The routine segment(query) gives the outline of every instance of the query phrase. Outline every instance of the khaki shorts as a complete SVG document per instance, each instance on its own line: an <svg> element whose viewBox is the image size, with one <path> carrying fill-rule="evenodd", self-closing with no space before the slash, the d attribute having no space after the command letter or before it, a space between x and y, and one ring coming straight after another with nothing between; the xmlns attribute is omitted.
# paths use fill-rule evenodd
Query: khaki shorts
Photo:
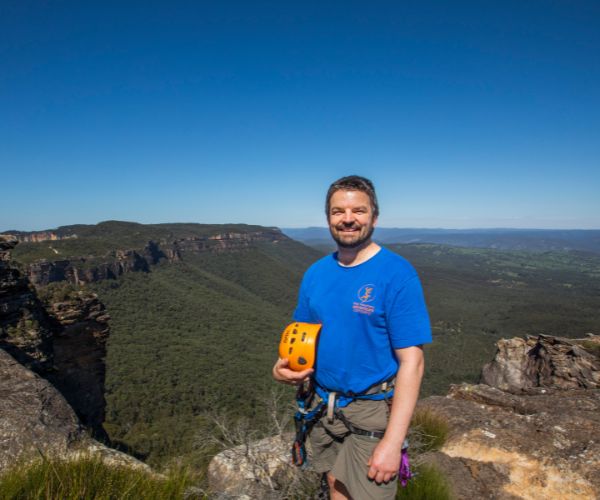
<svg viewBox="0 0 600 500"><path fill-rule="evenodd" d="M383 499L395 499L397 484L397 476L388 483L378 484L368 478L368 461L375 447L381 439L350 433L342 421L336 418L329 424L326 414L313 427L309 435L309 440L312 451L312 466L318 473L331 472L334 477L345 485L354 500ZM369 431L385 431L389 415L389 410L386 401L356 400L341 410L346 418L353 425L361 429Z"/></svg>

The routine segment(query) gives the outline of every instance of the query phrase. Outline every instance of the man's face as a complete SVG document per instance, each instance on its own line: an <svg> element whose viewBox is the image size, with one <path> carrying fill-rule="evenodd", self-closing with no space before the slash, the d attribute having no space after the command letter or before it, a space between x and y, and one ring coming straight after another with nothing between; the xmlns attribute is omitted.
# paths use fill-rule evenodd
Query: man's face
<svg viewBox="0 0 600 500"><path fill-rule="evenodd" d="M340 248L355 248L361 245L370 239L376 225L377 219L374 215L369 196L365 193L361 191L337 190L331 197L328 217L329 227L332 236Z"/></svg>

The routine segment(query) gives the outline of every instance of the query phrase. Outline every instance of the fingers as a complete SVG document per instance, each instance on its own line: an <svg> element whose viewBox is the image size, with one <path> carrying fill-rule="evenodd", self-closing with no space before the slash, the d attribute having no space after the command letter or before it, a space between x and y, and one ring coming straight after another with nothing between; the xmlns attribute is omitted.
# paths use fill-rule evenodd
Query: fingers
<svg viewBox="0 0 600 500"><path fill-rule="evenodd" d="M385 472L380 470L372 464L372 457L370 457L367 464L369 467L367 475L368 475L368 478L374 481L379 484L380 483L386 483L394 479L397 473L393 472Z"/></svg>
<svg viewBox="0 0 600 500"><path fill-rule="evenodd" d="M375 480L376 476L378 472L376 468L370 465L367 476L368 474L369 479L374 480ZM370 459L369 461L369 466L370 464Z"/></svg>
<svg viewBox="0 0 600 500"><path fill-rule="evenodd" d="M314 371L313 369L309 369L298 372L290 369L289 366L289 360L285 358L279 358L275 364L273 371L274 378L279 381L285 383L292 385L298 385L311 376Z"/></svg>
<svg viewBox="0 0 600 500"><path fill-rule="evenodd" d="M397 474L389 472L384 472L376 469L375 467L371 466L368 471L368 478L378 483L386 483L394 479Z"/></svg>
<svg viewBox="0 0 600 500"><path fill-rule="evenodd" d="M294 372L300 380L304 380L310 376L315 371L312 369L308 369L300 372Z"/></svg>
<svg viewBox="0 0 600 500"><path fill-rule="evenodd" d="M303 382L313 373L312 369L305 370L301 372L297 372L289 369L284 369L279 373L285 374L286 378L286 382L292 385L297 385Z"/></svg>

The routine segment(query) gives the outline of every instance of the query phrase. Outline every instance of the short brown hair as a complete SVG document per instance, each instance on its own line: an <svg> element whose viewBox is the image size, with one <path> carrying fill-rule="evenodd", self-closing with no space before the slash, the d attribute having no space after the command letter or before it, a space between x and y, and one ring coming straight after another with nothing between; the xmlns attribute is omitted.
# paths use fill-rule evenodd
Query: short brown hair
<svg viewBox="0 0 600 500"><path fill-rule="evenodd" d="M326 214L329 218L330 204L331 197L337 190L360 191L365 193L369 196L374 216L377 217L379 214L379 208L374 186L370 180L364 177L355 175L342 177L331 184L328 190L326 198Z"/></svg>

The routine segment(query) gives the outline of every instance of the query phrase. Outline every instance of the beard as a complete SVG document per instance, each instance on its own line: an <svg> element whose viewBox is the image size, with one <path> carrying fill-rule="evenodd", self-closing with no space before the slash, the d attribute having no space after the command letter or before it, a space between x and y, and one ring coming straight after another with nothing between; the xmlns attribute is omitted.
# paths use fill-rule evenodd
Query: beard
<svg viewBox="0 0 600 500"><path fill-rule="evenodd" d="M375 228L373 224L364 225L362 226L355 223L348 226L343 224L339 224L336 226L330 226L330 234L340 248L351 249L359 247L370 240ZM345 229L350 229L350 228L359 230L351 233L344 232Z"/></svg>

